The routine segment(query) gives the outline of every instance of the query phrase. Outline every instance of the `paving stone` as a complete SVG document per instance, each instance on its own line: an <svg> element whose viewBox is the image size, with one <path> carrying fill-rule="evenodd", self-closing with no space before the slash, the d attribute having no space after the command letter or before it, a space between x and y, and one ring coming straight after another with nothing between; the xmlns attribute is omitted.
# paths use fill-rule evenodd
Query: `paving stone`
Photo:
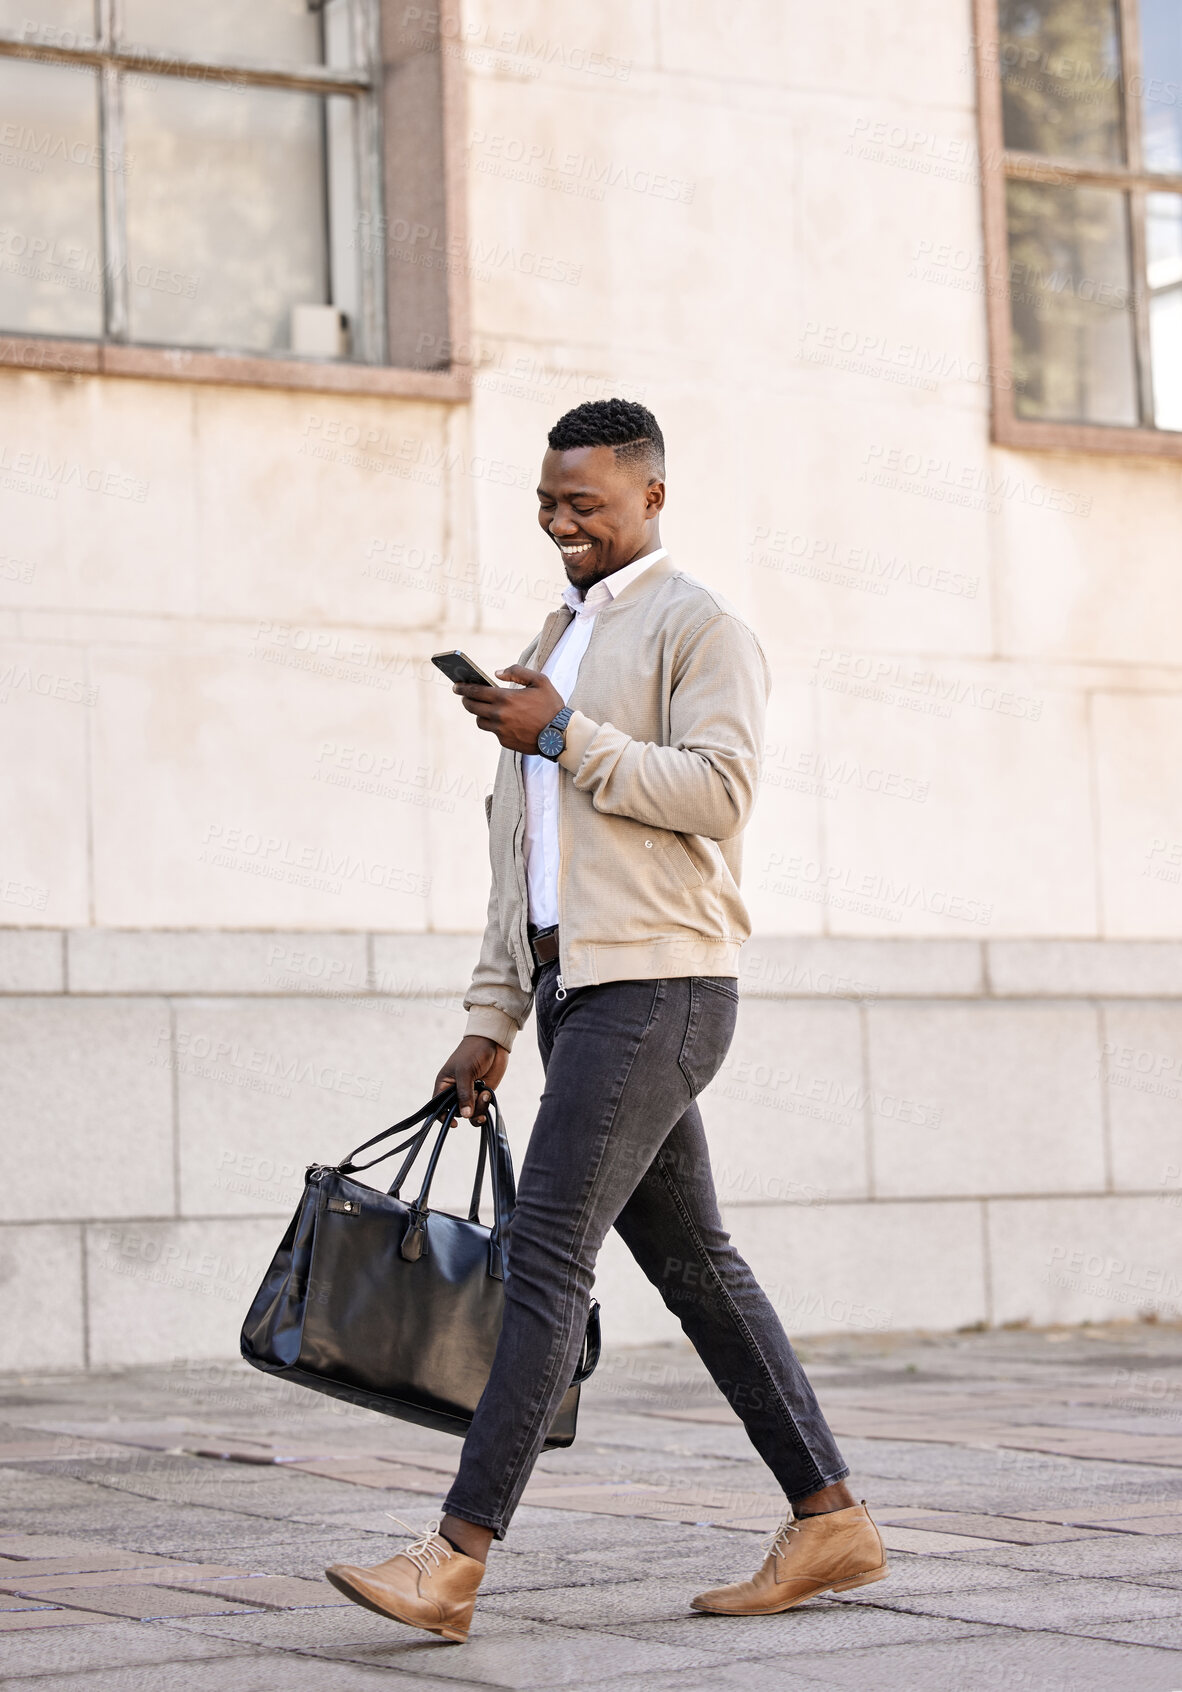
<svg viewBox="0 0 1182 1692"><path fill-rule="evenodd" d="M150 1682L141 1671L159 1663L240 1658L251 1653L251 1648L178 1629L170 1623L144 1623L111 1618L87 1612L55 1612L92 1624L77 1632L67 1629L42 1635L6 1636L2 1649L5 1675L78 1675L103 1669L120 1669L127 1675L129 1686L149 1692Z"/></svg>
<svg viewBox="0 0 1182 1692"><path fill-rule="evenodd" d="M1182 1594L1111 1580L1059 1580L1053 1582L1031 1578L1020 1589L999 1589L912 1596L894 1601L883 1587L882 1604L905 1602L909 1610L968 1621L980 1621L1005 1626L1035 1628L1049 1623L1057 1630L1069 1630L1076 1622L1087 1623L1106 1618L1129 1620L1182 1615Z"/></svg>
<svg viewBox="0 0 1182 1692"><path fill-rule="evenodd" d="M235 1692L326 1692L325 1666L288 1654L270 1653L236 1657L233 1663L185 1660L152 1666L150 1692L222 1692L229 1684ZM389 1673L345 1662L334 1664L331 1674L331 1692L374 1692L391 1686ZM77 1676L35 1675L5 1680L5 1692L83 1692ZM129 1679L122 1669L116 1668L86 1674L84 1684L85 1692L131 1692L145 1686L143 1679ZM417 1692L433 1692L444 1683L436 1682L434 1688L416 1679Z"/></svg>
<svg viewBox="0 0 1182 1692"><path fill-rule="evenodd" d="M1002 1692L1174 1692L1179 1685L1177 1654L1058 1635L1017 1634L993 1628L987 1632L949 1641L931 1641L780 1660L786 1689L801 1686L843 1692ZM719 1670L713 1683L721 1692L750 1692L761 1683L747 1663ZM697 1692L683 1686L677 1692ZM649 1692L666 1692L652 1686Z"/></svg>
<svg viewBox="0 0 1182 1692"><path fill-rule="evenodd" d="M324 1580L318 1582L291 1578L261 1576L233 1579L199 1579L178 1575L169 1582L189 1592L202 1592L241 1602L252 1607L263 1607L284 1610L299 1608L335 1608L351 1603Z"/></svg>
<svg viewBox="0 0 1182 1692"><path fill-rule="evenodd" d="M33 1607L28 1610L14 1611L0 1609L0 1631L6 1634L17 1631L37 1630L101 1622L105 1617L82 1611Z"/></svg>
<svg viewBox="0 0 1182 1692"><path fill-rule="evenodd" d="M842 1606L820 1598L781 1615L755 1618L759 1631L756 1639L750 1618L689 1614L673 1620L612 1621L612 1631L640 1640L714 1650L726 1658L738 1653L757 1652L760 1657L780 1657L789 1653L837 1650L856 1645L956 1637L976 1630L962 1621L928 1615L909 1615L884 1609L867 1609L855 1615Z"/></svg>
<svg viewBox="0 0 1182 1692"><path fill-rule="evenodd" d="M80 1573L76 1570L42 1574L36 1562L14 1566L12 1573L0 1573L0 1590L52 1597L55 1593L66 1590L92 1590L112 1587L176 1582L180 1580L203 1580L220 1575L239 1576L249 1572L238 1567L198 1564L187 1565L154 1559L150 1566Z"/></svg>
<svg viewBox="0 0 1182 1692"><path fill-rule="evenodd" d="M835 1423L872 1429L841 1442L887 1536L924 1549L892 1552L889 1581L751 1623L690 1613L693 1592L751 1572L760 1559L753 1507L780 1508L738 1421L681 1421L642 1412L646 1407L706 1408L703 1373L685 1347L628 1355L600 1370L611 1391L588 1390L576 1448L544 1458L504 1545L494 1548L470 1646L460 1652L346 1603L321 1578L328 1561L378 1562L403 1539L388 1509L418 1527L432 1511L455 1465L457 1442L264 1381L235 1366L137 1368L113 1374L0 1384L0 1441L15 1449L70 1437L74 1454L6 1470L2 1523L27 1539L0 1538L0 1585L32 1584L36 1570L88 1599L139 1589L153 1602L221 1603L223 1612L138 1622L68 1608L11 1611L13 1617L79 1619L7 1633L24 1652L4 1668L49 1692L54 1679L87 1692L109 1674L111 1692L143 1686L241 1692L240 1663L266 1665L266 1692L296 1684L336 1692L340 1672L422 1688L569 1686L615 1692L709 1692L827 1686L949 1692L1077 1692L1182 1688L1178 1659L1163 1643L1182 1625L1182 1468L1114 1460L1143 1427L1160 1438L1169 1425L1132 1413L1127 1383L1176 1370L1179 1335L1163 1326L1087 1333L878 1336L807 1340L810 1366ZM748 1523L743 1530L637 1515L658 1500L671 1514ZM90 1662L82 1648L118 1633L125 1643ZM1031 1443L1070 1443L1074 1455L1016 1448ZM194 1677L185 1658L211 1654ZM135 1651L160 1667L142 1675ZM124 1455L78 1458L113 1446Z"/></svg>
<svg viewBox="0 0 1182 1692"><path fill-rule="evenodd" d="M88 1553L79 1551L72 1556L15 1559L6 1557L0 1558L0 1586L26 1579L39 1580L60 1575L75 1575L124 1570L141 1570L168 1565L168 1560L151 1555L104 1549L100 1546Z"/></svg>
<svg viewBox="0 0 1182 1692"><path fill-rule="evenodd" d="M917 1513L906 1516L898 1525L942 1534L975 1536L990 1541L1030 1544L1062 1542L1095 1537L1094 1531L1061 1524L1023 1522L1000 1516L960 1513ZM892 1521L890 1515L879 1515L880 1527Z"/></svg>
<svg viewBox="0 0 1182 1692"><path fill-rule="evenodd" d="M96 1588L74 1588L54 1591L55 1601L70 1608L143 1619L191 1615L244 1614L245 1606L214 1595L153 1585Z"/></svg>
<svg viewBox="0 0 1182 1692"><path fill-rule="evenodd" d="M1026 1570L1081 1576L1133 1578L1144 1574L1182 1570L1182 1546L1173 1538L1162 1539L1146 1536L1114 1535L1102 1541L1038 1547L999 1547L979 1552L974 1560L983 1563L999 1563Z"/></svg>
<svg viewBox="0 0 1182 1692"><path fill-rule="evenodd" d="M1071 1631L1087 1637L1162 1647L1175 1653L1175 1680L1182 1680L1182 1628L1177 1619L1120 1621L1085 1623L1073 1627Z"/></svg>

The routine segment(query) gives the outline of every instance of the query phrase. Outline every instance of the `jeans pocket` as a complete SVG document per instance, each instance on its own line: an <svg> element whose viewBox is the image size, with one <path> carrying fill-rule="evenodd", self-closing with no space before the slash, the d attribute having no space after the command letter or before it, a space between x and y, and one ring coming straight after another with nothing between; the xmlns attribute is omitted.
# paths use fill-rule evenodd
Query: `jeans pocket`
<svg viewBox="0 0 1182 1692"><path fill-rule="evenodd" d="M693 1098L697 1097L714 1078L721 1067L733 1038L738 1006L737 982L732 978L688 978L688 1008L687 1021L678 1061Z"/></svg>

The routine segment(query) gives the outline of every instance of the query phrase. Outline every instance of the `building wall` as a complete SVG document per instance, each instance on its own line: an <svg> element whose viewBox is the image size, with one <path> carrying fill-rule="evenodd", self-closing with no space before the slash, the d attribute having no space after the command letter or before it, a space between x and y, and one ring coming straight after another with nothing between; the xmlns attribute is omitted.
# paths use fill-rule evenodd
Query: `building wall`
<svg viewBox="0 0 1182 1692"><path fill-rule="evenodd" d="M301 1169L419 1102L455 1038L487 889L482 805L496 748L464 721L428 654L460 644L487 668L513 659L556 597L561 577L530 500L546 427L571 403L621 392L656 410L670 446L668 542L680 564L730 597L760 632L775 674L763 792L748 844L745 888L754 920L737 1048L706 1103L734 1229L797 1330L1061 1319L1176 1307L1163 1230L1177 1221L1180 1155L1169 1128L1182 1078L1182 791L1176 778L1182 683L1176 652L1182 478L1171 464L991 448L969 7L864 5L857 25L794 2L520 4L510 42L492 8L470 3L454 52L466 68L469 246L449 259L471 291L473 400L461 405L0 370L0 725L9 827L0 843L9 1086L19 1138L50 1161L7 1189L0 1255L26 1314L8 1338L12 1366L131 1361L168 1331L194 1356L232 1352L246 1288L294 1202ZM668 1321L613 1254L601 1278L615 1340L668 1333ZM528 1035L510 1071L511 1120L520 1145L539 1077Z"/></svg>

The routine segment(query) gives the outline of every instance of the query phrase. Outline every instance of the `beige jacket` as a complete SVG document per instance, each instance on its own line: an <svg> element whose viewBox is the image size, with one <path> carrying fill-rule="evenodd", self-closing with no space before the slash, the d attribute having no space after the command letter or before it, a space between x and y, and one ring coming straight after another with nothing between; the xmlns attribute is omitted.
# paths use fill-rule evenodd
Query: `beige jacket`
<svg viewBox="0 0 1182 1692"><path fill-rule="evenodd" d="M666 555L598 611L569 703L573 708L560 765L570 778L560 782L558 892L561 984L568 989L607 981L692 975L737 976L739 947L751 930L739 889L742 836L756 797L770 672L754 633L722 598L676 568ZM488 809L492 887L482 951L464 1004L469 1013L466 1030L510 1047L531 1008L533 961L528 938L521 755L502 750ZM518 662L540 670L574 614L565 605L553 613Z"/></svg>

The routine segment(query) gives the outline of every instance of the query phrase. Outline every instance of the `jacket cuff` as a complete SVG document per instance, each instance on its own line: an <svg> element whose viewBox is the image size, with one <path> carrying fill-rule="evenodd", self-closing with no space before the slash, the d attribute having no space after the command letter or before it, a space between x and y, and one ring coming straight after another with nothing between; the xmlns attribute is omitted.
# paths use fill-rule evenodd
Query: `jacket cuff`
<svg viewBox="0 0 1182 1692"><path fill-rule="evenodd" d="M491 1039L506 1050L510 1050L518 1030L517 1024L505 1013L493 1006L476 1006L469 1010L464 1035L475 1035Z"/></svg>
<svg viewBox="0 0 1182 1692"><path fill-rule="evenodd" d="M565 733L565 747L558 760L559 765L573 774L577 773L588 747L601 725L576 709L568 722Z"/></svg>

